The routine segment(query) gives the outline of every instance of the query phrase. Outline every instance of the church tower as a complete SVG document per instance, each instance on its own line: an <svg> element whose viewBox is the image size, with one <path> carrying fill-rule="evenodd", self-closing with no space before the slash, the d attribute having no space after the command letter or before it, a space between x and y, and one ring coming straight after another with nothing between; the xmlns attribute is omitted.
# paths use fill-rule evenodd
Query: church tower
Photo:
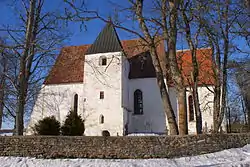
<svg viewBox="0 0 250 167"><path fill-rule="evenodd" d="M87 51L85 55L84 70L84 80L83 78L84 85L84 101L85 131L85 135L95 135L100 136L104 132L108 132L113 136L119 135L123 135L123 119L122 96L123 64L125 60L124 57L122 46L115 29L112 24L108 23L100 33L94 42Z"/></svg>

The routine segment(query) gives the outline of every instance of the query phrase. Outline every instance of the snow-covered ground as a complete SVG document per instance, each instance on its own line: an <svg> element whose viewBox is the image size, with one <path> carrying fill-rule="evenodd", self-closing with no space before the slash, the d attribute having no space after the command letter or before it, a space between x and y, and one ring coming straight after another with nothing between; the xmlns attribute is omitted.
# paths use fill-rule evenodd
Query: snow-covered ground
<svg viewBox="0 0 250 167"><path fill-rule="evenodd" d="M60 167L161 167L165 166L174 167L188 167L192 166L199 167L212 167L216 166L233 167L250 167L250 145L247 145L242 148L235 148L214 153L196 156L179 158L173 159L136 159L138 160L132 159L123 160L117 159L58 159L38 159L32 158L10 157L0 157L0 167Z"/></svg>
<svg viewBox="0 0 250 167"><path fill-rule="evenodd" d="M126 135L128 136L159 136L159 134L151 133L132 133L130 134Z"/></svg>

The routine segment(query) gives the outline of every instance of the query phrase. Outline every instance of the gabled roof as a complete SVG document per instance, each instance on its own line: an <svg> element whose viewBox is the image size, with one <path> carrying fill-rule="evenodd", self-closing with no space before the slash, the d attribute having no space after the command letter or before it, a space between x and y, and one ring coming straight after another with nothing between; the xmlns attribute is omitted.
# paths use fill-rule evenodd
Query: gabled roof
<svg viewBox="0 0 250 167"><path fill-rule="evenodd" d="M198 64L199 72L198 81L198 85L214 85L215 81L213 70L212 52L211 48L201 48L196 50L196 55ZM192 60L191 51L189 50L178 50L177 53L177 60L180 68L182 72L182 74L184 78L184 82L186 86L191 85L193 84L192 75L193 68L192 65Z"/></svg>
<svg viewBox="0 0 250 167"><path fill-rule="evenodd" d="M155 69L153 65L151 57L149 53L150 52L143 52L141 53L130 58L129 57L130 65L129 79L143 78L156 77ZM214 85L214 76L212 64L212 53L210 48L203 48L201 49L197 49L196 53L199 69L198 85L200 86L205 85ZM185 86L189 86L193 84L192 75L193 68L192 65L192 58L190 50L178 50L177 53L177 61L180 68L182 72L183 77ZM165 69L164 61L165 57L163 53L161 52L158 53L162 69ZM173 82L170 77L168 81L169 86L174 86L174 82ZM166 70L164 70L164 75L166 78Z"/></svg>
<svg viewBox="0 0 250 167"><path fill-rule="evenodd" d="M83 82L84 74L84 55L86 55L86 51L92 46L90 45L82 45L80 46L71 46L62 48L62 49L55 63L46 79L45 78L44 84L48 85L49 84L77 83L81 83ZM135 57L148 50L147 48L140 39L134 39L132 40L127 40L121 41L121 46L122 44L123 51L129 59ZM163 42L159 42L159 44L157 48L159 54L164 53L165 49L164 48L164 44Z"/></svg>
<svg viewBox="0 0 250 167"><path fill-rule="evenodd" d="M103 53L114 52L118 52L122 51L122 47L119 39L115 29L113 25L111 23L107 23L107 24L102 31L101 31L96 39L89 49L87 50L86 55L89 54Z"/></svg>
<svg viewBox="0 0 250 167"><path fill-rule="evenodd" d="M86 50L92 46L90 45L83 45L81 46L72 46L63 48L55 63L44 83L45 84L52 84L75 83L83 83L84 73L84 55L86 55ZM147 48L140 39L135 39L133 40L129 40L121 41L122 46L123 50L127 57L130 63L130 72L128 77L131 79L155 77L155 70L153 65L152 60ZM212 53L210 48L203 49L197 49L197 56L199 67L199 85L214 85L214 80L212 66ZM181 51L177 51L177 55L178 63L181 67L186 86L191 85L192 83L191 75L192 71L192 59L190 50L185 50ZM162 68L164 68L165 50L163 42L158 42L157 50ZM142 68L142 62L144 63ZM170 85L174 84L170 82ZM146 61L144 61L146 57Z"/></svg>
<svg viewBox="0 0 250 167"><path fill-rule="evenodd" d="M62 49L55 63L46 79L45 78L44 84L53 84L72 83L78 83L83 82L84 68L84 55L86 51L89 47L91 45L83 45L81 46L71 46L62 48Z"/></svg>

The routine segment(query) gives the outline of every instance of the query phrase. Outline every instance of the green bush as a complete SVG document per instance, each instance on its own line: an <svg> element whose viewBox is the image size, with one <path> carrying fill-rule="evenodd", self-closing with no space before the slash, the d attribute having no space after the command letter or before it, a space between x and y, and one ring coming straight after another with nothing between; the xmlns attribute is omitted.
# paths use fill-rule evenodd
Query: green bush
<svg viewBox="0 0 250 167"><path fill-rule="evenodd" d="M34 129L36 134L41 135L60 135L60 122L56 120L57 119L53 116L49 117L46 117L41 120L39 120L37 124L36 123Z"/></svg>
<svg viewBox="0 0 250 167"><path fill-rule="evenodd" d="M66 117L66 119L63 126L61 127L62 133L62 135L69 136L82 136L85 130L84 124L84 120L76 113L72 111L70 111Z"/></svg>

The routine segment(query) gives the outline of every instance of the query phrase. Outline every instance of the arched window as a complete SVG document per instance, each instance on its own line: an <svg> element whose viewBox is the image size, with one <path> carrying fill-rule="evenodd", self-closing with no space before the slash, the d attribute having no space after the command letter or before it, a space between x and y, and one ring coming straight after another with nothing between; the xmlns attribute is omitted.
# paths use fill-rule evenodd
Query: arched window
<svg viewBox="0 0 250 167"><path fill-rule="evenodd" d="M105 56L101 56L99 60L99 65L105 66L106 64L107 66L107 58Z"/></svg>
<svg viewBox="0 0 250 167"><path fill-rule="evenodd" d="M74 97L74 112L76 112L77 114L78 104L78 94L75 94Z"/></svg>
<svg viewBox="0 0 250 167"><path fill-rule="evenodd" d="M102 115L100 115L99 122L101 124L105 123L104 122L104 116Z"/></svg>
<svg viewBox="0 0 250 167"><path fill-rule="evenodd" d="M189 121L194 121L194 108L193 103L194 105L193 101L193 97L191 94L188 98L188 102L189 114Z"/></svg>
<svg viewBox="0 0 250 167"><path fill-rule="evenodd" d="M134 114L139 115L143 114L143 95L141 90L137 89L134 93Z"/></svg>

